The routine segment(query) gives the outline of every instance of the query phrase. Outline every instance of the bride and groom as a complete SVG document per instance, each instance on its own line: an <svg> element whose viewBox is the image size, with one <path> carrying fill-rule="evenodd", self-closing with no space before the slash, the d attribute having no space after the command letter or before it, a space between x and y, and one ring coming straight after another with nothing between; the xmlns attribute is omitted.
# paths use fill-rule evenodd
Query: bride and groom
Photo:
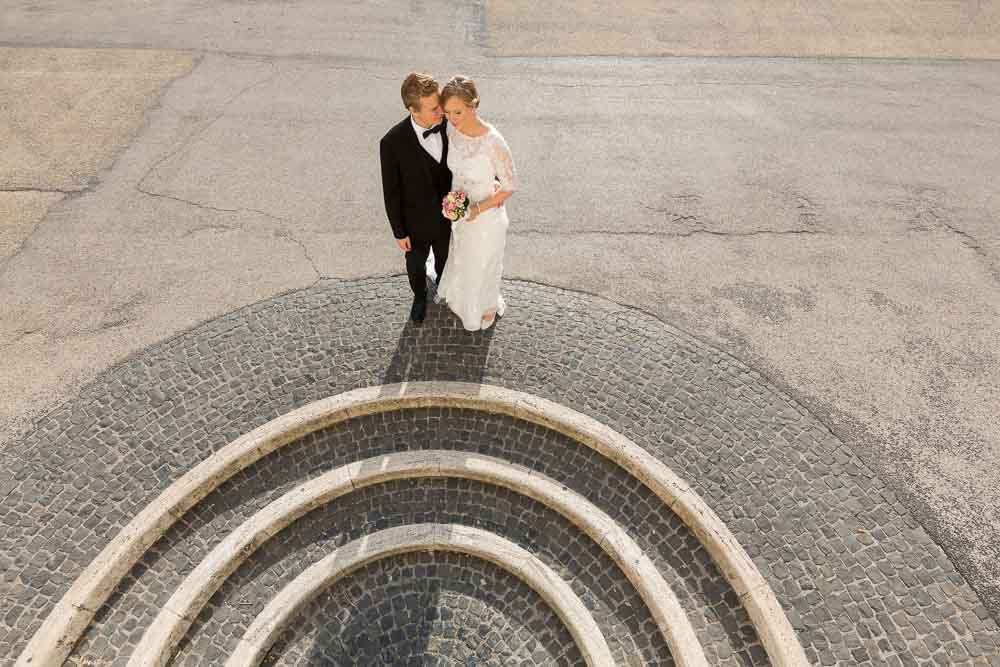
<svg viewBox="0 0 1000 667"><path fill-rule="evenodd" d="M401 96L409 115L387 132L380 142L380 159L385 209L398 247L405 252L407 273L414 296L410 318L419 323L425 318L427 295L426 262L433 249L438 301L445 302L460 319L465 330L488 329L506 309L500 287L508 218L503 204L517 188L517 178L509 148L498 130L478 117L479 96L473 80L456 75L441 89L431 76L412 72L402 83ZM443 200L452 191L464 191L470 200L466 214L454 222L443 215Z"/></svg>

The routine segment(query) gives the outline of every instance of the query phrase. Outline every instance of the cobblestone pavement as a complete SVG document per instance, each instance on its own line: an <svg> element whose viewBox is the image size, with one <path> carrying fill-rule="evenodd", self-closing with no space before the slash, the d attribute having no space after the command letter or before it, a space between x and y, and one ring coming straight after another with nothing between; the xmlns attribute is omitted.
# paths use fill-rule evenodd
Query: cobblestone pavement
<svg viewBox="0 0 1000 667"><path fill-rule="evenodd" d="M405 555L373 564L349 577L309 606L276 645L264 664L287 665L332 665L415 664L426 665L577 665L583 661L568 631L532 589L518 579L492 564L455 554L438 552Z"/></svg>
<svg viewBox="0 0 1000 667"><path fill-rule="evenodd" d="M652 618L627 580L598 546L550 511L511 493L497 493L495 488L474 483L447 484L441 480L415 480L353 493L342 503L336 503L309 515L276 540L264 545L249 563L231 576L190 632L190 646L178 654L180 664L218 664L218 657L229 654L251 620L260 612L270 597L305 568L346 541L381 528L443 518L450 523L464 521L516 541L540 557L572 584L598 621L618 664L669 664L669 656ZM493 519L497 503L509 507L511 512L501 520ZM246 619L232 613L240 602L245 603ZM530 606L522 611L531 615L541 613ZM220 607L229 613L214 613ZM405 625L402 614L398 625ZM476 513L486 518L475 520Z"/></svg>
<svg viewBox="0 0 1000 667"><path fill-rule="evenodd" d="M600 420L661 458L704 497L747 549L786 609L812 662L819 664L1000 664L1000 632L983 602L881 480L811 415L737 360L634 310L588 296L525 283L507 283L508 313L494 330L467 335L444 309L434 307L422 327L404 323L410 300L404 277L346 282L328 281L233 312L130 358L38 423L36 430L2 453L17 482L0 510L0 567L6 606L0 622L0 655L16 655L60 595L118 529L163 488L209 454L241 434L296 407L352 388L408 380L461 380L502 385L548 398ZM147 609L169 594L171 580L144 575L161 567L189 567L220 537L215 532L321 467L389 447L472 447L541 469L586 494L631 530L689 605L703 603L698 630L722 660L764 661L717 574L702 565L696 546L672 519L647 510L639 490L571 442L514 420L453 411L410 411L365 426L363 418L313 436L235 477L171 530L103 609L77 655L104 655L139 639ZM483 518L494 529L525 541L540 516L552 527L563 521L532 502L473 483L427 480L387 484L352 494L302 519L254 555L217 594L198 621L179 655L203 641L221 652L234 637L211 629L248 605L242 594L267 594L339 539L396 522L412 521L432 488L443 503L422 520ZM620 656L633 641L643 660L654 661L660 649L641 618L642 604L612 638ZM540 553L565 567L583 591L594 572L559 557L555 529L550 550L538 536ZM623 617L637 594L624 584L596 603ZM571 549L603 573L602 554L579 544ZM297 636L278 646L278 655L291 656L307 640ZM378 575L375 567L355 575L352 585ZM379 567L404 569L413 563L401 558ZM354 516L339 531L329 521ZM391 514L402 498L408 507Z"/></svg>

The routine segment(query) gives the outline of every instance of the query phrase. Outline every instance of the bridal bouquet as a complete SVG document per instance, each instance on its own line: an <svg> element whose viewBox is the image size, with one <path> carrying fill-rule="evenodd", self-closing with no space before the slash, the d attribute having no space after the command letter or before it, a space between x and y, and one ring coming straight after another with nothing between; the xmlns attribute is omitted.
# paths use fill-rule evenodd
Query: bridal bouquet
<svg viewBox="0 0 1000 667"><path fill-rule="evenodd" d="M446 195L442 202L442 212L445 217L454 222L462 218L465 214L470 204L469 198L465 192L460 190L453 190Z"/></svg>

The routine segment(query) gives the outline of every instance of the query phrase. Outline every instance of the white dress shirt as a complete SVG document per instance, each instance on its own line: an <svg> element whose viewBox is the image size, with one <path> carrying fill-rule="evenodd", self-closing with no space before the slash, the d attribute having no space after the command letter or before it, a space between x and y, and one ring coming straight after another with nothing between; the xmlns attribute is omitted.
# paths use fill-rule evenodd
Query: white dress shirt
<svg viewBox="0 0 1000 667"><path fill-rule="evenodd" d="M436 161L440 163L443 151L443 141L440 131L429 135L425 140L423 134L428 128L421 127L411 116L411 122L414 130L421 145Z"/></svg>

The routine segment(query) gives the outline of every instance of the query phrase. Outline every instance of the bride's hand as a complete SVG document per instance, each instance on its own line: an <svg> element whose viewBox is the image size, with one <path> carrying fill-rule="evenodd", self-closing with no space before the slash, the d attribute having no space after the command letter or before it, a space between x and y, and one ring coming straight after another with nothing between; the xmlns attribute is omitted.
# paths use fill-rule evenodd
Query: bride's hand
<svg viewBox="0 0 1000 667"><path fill-rule="evenodd" d="M467 211L465 216L466 222L471 223L478 217L480 211L480 207L475 203L471 203Z"/></svg>

